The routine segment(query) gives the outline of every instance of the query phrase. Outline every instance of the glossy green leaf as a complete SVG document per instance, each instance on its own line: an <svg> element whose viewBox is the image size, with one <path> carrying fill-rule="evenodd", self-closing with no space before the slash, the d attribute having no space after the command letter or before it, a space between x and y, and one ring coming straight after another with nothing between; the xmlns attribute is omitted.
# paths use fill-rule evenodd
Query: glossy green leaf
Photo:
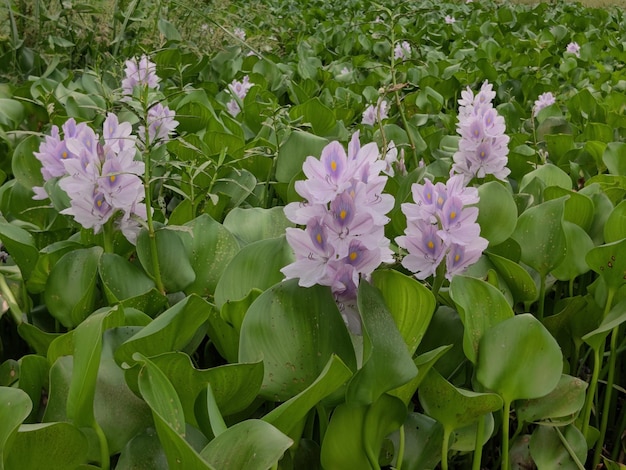
<svg viewBox="0 0 626 470"><path fill-rule="evenodd" d="M24 118L25 116L25 109L23 104L19 101L15 99L5 98L0 98L0 124L6 128L17 128Z"/></svg>
<svg viewBox="0 0 626 470"><path fill-rule="evenodd" d="M30 233L14 224L8 222L2 217L0 217L0 239L6 250L11 256L20 269L24 280L28 280L37 262L39 252L35 244L34 239Z"/></svg>
<svg viewBox="0 0 626 470"><path fill-rule="evenodd" d="M100 363L102 348L102 337L105 330L125 324L122 308L116 307L103 309L94 313L82 322L74 331L74 361L72 379L67 400L67 416L79 427L89 427L95 424L94 410L94 401L97 377Z"/></svg>
<svg viewBox="0 0 626 470"><path fill-rule="evenodd" d="M519 399L527 399L538 398L548 394L556 387L561 377L562 363L562 354L557 342L537 319L530 314L520 314L499 323L485 331L479 343L476 379L487 388L499 394L507 403Z"/></svg>
<svg viewBox="0 0 626 470"><path fill-rule="evenodd" d="M595 247L588 252L585 259L589 267L594 271L599 274L606 284L609 289L617 289L626 282L626 238L619 241L614 242Z"/></svg>
<svg viewBox="0 0 626 470"><path fill-rule="evenodd" d="M301 118L302 122L310 124L315 134L321 136L327 136L334 128L337 122L332 110L322 103L318 97L314 97L304 103L291 107L289 114L290 118L294 120Z"/></svg>
<svg viewBox="0 0 626 470"><path fill-rule="evenodd" d="M139 267L131 263L123 257L113 253L105 253L100 257L99 264L99 272L104 288L106 294L110 303L114 303L119 301L142 295L155 287L154 281Z"/></svg>
<svg viewBox="0 0 626 470"><path fill-rule="evenodd" d="M417 375L417 369L408 351L393 319L386 307L380 292L366 281L361 281L358 292L358 307L362 322L364 348L362 366L353 377L349 383L346 395L346 402L350 404L367 404L374 403L383 393L399 387L407 383Z"/></svg>
<svg viewBox="0 0 626 470"><path fill-rule="evenodd" d="M53 317L66 327L74 327L81 323L93 310L97 295L97 289L96 284L98 276L97 271L99 259L103 252L102 247L95 247L76 250L67 253L55 264L50 273L44 294L45 303Z"/></svg>
<svg viewBox="0 0 626 470"><path fill-rule="evenodd" d="M44 292L49 275L52 268L63 255L69 252L84 247L77 242L68 240L53 243L40 250L35 266L27 283L28 290L32 293L39 293Z"/></svg>
<svg viewBox="0 0 626 470"><path fill-rule="evenodd" d="M185 224L186 231L181 231L180 236L186 248L190 254L189 260L195 273L195 280L184 289L187 294L195 293L201 296L213 295L218 282L222 274L233 257L239 250L239 246L234 236L222 225L214 220L209 216L205 214Z"/></svg>
<svg viewBox="0 0 626 470"><path fill-rule="evenodd" d="M264 240L250 244L242 248L234 257L228 265L219 280L215 292L215 303L219 309L225 302L245 298L253 288L264 290L283 280L284 276L279 270L294 260L293 253L284 236L277 238Z"/></svg>
<svg viewBox="0 0 626 470"><path fill-rule="evenodd" d="M548 163L543 165L532 171L524 175L520 183L520 192L525 192L526 186L535 178L539 179L546 187L553 186L558 186L568 190L572 188L572 181L569 175L557 166Z"/></svg>
<svg viewBox="0 0 626 470"><path fill-rule="evenodd" d="M450 286L450 295L456 306L464 326L463 349L467 358L476 364L480 340L485 333L493 326L505 320L513 317L513 312L504 296L497 288L482 280L465 276L458 275L453 277Z"/></svg>
<svg viewBox="0 0 626 470"><path fill-rule="evenodd" d="M35 326L25 322L22 322L18 327L18 333L29 345L37 353L46 356L49 346L60 334L44 332Z"/></svg>
<svg viewBox="0 0 626 470"><path fill-rule="evenodd" d="M565 469L577 470L580 468L578 464L584 464L587 454L587 445L584 437L578 428L572 425L563 428L559 428L550 426L538 426L531 437L529 445L531 455L536 465L538 470ZM576 460L570 454L568 448L572 449ZM564 444L563 440L567 442L567 448Z"/></svg>
<svg viewBox="0 0 626 470"><path fill-rule="evenodd" d="M560 264L566 255L566 240L562 225L563 212L565 198L545 202L537 206L531 207L521 214L512 237L521 247L521 260L541 274L545 275Z"/></svg>
<svg viewBox="0 0 626 470"><path fill-rule="evenodd" d="M230 211L225 218L223 224L239 241L242 246L265 239L279 237L285 233L285 228L295 225L286 218L283 207L276 206L268 209L260 208L256 207L246 208L237 207Z"/></svg>
<svg viewBox="0 0 626 470"><path fill-rule="evenodd" d="M436 370L432 369L423 380L419 389L419 400L426 414L434 418L441 423L447 432L472 424L485 415L498 410L502 408L502 399L495 393L480 393L456 387L440 375Z"/></svg>
<svg viewBox="0 0 626 470"><path fill-rule="evenodd" d="M609 142L606 147L602 157L602 160L612 175L619 175L626 176L626 143L622 142Z"/></svg>
<svg viewBox="0 0 626 470"><path fill-rule="evenodd" d="M46 358L42 356L29 354L21 357L19 361L20 368L19 381L19 388L26 392L29 396L33 406L31 411L25 422L28 423L33 423L38 421L41 413L42 399L49 387L48 378L50 366Z"/></svg>
<svg viewBox="0 0 626 470"><path fill-rule="evenodd" d="M585 260L587 254L594 246L593 242L584 230L579 226L571 222L563 221L563 228L566 240L566 255L561 264L554 269L552 273L556 279L565 281L573 279L586 272L590 269Z"/></svg>
<svg viewBox="0 0 626 470"><path fill-rule="evenodd" d="M377 270L372 275L372 284L380 291L401 335L404 340L411 355L415 352L427 329L435 309L435 299L431 291L415 279L394 270Z"/></svg>
<svg viewBox="0 0 626 470"><path fill-rule="evenodd" d="M497 272L504 280L511 291L514 301L531 301L537 298L537 287L529 272L517 263L507 258L493 253L487 252L487 256L489 260L494 266Z"/></svg>
<svg viewBox="0 0 626 470"><path fill-rule="evenodd" d="M296 278L275 285L259 296L249 308L242 325L239 348L239 362L256 362L262 359L264 367L264 378L260 396L273 401L285 401L303 391L315 381L325 367L332 355L336 354L351 370L356 370L356 360L349 334L330 291L327 287L315 286L308 288L298 287Z"/></svg>
<svg viewBox="0 0 626 470"><path fill-rule="evenodd" d="M443 436L443 430L440 423L426 415L419 413L410 413L404 424L406 437L406 442L412 442L412 446L406 446L404 457L402 463L402 468L411 470L432 469L436 468L441 459L441 452Z"/></svg>
<svg viewBox="0 0 626 470"><path fill-rule="evenodd" d="M612 210L607 219L604 226L604 239L606 243L609 243L621 240L626 237L626 201L622 201Z"/></svg>
<svg viewBox="0 0 626 470"><path fill-rule="evenodd" d="M157 258L164 287L167 292L176 292L181 291L193 283L196 276L190 261L190 257L182 241L180 232L186 231L179 226L161 227L155 231ZM149 275L154 277L154 273L149 234L147 230L142 230L137 239L137 254L143 268Z"/></svg>
<svg viewBox="0 0 626 470"><path fill-rule="evenodd" d="M207 463L192 447L185 439L185 426L183 409L179 398L175 390L163 372L148 359L138 354L133 358L143 366L139 374L139 389L143 398L151 408L158 435L165 452L170 469L193 470L203 470L216 468Z"/></svg>
<svg viewBox="0 0 626 470"><path fill-rule="evenodd" d="M477 433L481 418L484 426L482 446L484 446L491 437L495 427L495 423L493 413L488 413L478 420L468 425L454 430L451 436L451 440L450 449L455 451L468 452L474 451L476 447Z"/></svg>
<svg viewBox="0 0 626 470"><path fill-rule="evenodd" d="M399 399L383 393L374 403L367 405L355 405L341 404L335 408L322 443L321 454L322 468L332 470L355 468L366 470L375 468L371 465L371 456L377 461L384 438L403 424L407 415L406 407Z"/></svg>
<svg viewBox="0 0 626 470"><path fill-rule="evenodd" d="M300 421L306 417L307 413L325 398L334 392L340 387L352 376L352 372L341 360L338 356L332 355L328 363L319 376L310 386L263 417L263 420L271 424L284 433L289 435L292 430Z"/></svg>
<svg viewBox="0 0 626 470"><path fill-rule="evenodd" d="M264 421L253 419L248 419L231 427L211 441L201 452L201 456L215 468L222 470L235 470L239 469L254 470L268 470L279 461L287 449L292 445L293 441L270 424Z"/></svg>
<svg viewBox="0 0 626 470"><path fill-rule="evenodd" d="M518 402L515 407L518 419L527 423L546 420L552 422L557 419L568 418L573 419L583 407L585 399L585 394L587 387L587 383L578 378L563 374L555 389L548 394L542 397L530 400L526 400Z"/></svg>
<svg viewBox="0 0 626 470"><path fill-rule="evenodd" d="M626 321L626 300L622 300L622 301L613 306L606 316L601 322L599 326L582 337L582 339L594 349L597 350L604 345L604 342L606 338L613 329Z"/></svg>
<svg viewBox="0 0 626 470"><path fill-rule="evenodd" d="M144 432L137 434L127 445L122 451L119 458L116 466L116 470L168 470L168 466L167 459L154 428L147 428Z"/></svg>
<svg viewBox="0 0 626 470"><path fill-rule="evenodd" d="M2 386L0 389L0 411L3 418L0 422L0 468L4 468L3 464L8 455L15 437L17 430L30 413L32 409L32 403L27 393L17 388L7 387Z"/></svg>
<svg viewBox="0 0 626 470"><path fill-rule="evenodd" d="M489 241L489 246L495 246L505 241L513 234L517 221L517 207L510 191L503 185L500 182L492 181L481 185L478 189L480 200L477 206L479 210L477 221L481 229L481 236Z"/></svg>
<svg viewBox="0 0 626 470"><path fill-rule="evenodd" d="M42 163L34 156L34 152L38 151L41 141L39 137L35 135L30 135L24 139L15 147L11 161L11 168L16 179L20 184L26 188L31 188L35 186L43 186L43 178L41 172ZM5 100L0 99L0 103Z"/></svg>
<svg viewBox="0 0 626 470"><path fill-rule="evenodd" d="M555 186L551 186L544 189L544 196L545 200L551 200L560 198L564 196L568 196L565 202L564 209L564 221L572 222L576 224L586 231L590 229L594 218L594 204L591 198L581 193Z"/></svg>
<svg viewBox="0 0 626 470"><path fill-rule="evenodd" d="M217 437L225 431L227 430L227 427L222 416L212 391L211 383L209 382L206 387L206 407L208 414L208 420L210 424L213 436Z"/></svg>
<svg viewBox="0 0 626 470"><path fill-rule="evenodd" d="M78 465L87 461L87 440L84 434L72 424L64 422L55 423L23 424L16 435L5 461L5 468L10 469L36 470L45 468L47 470L64 470L76 468Z"/></svg>
<svg viewBox="0 0 626 470"><path fill-rule="evenodd" d="M121 345L116 352L115 357L119 364L125 362L129 364L134 364L132 357L135 352L139 352L147 356L154 356L165 352L181 350L191 341L199 328L207 319L213 307L203 299L195 295L191 295L167 310Z"/></svg>
<svg viewBox="0 0 626 470"><path fill-rule="evenodd" d="M227 416L241 411L251 404L258 394L263 378L263 368L262 363L248 363L228 364L208 369L199 369L195 368L189 356L181 352L168 352L151 358L151 362L163 372L176 391L181 400L186 422L198 427L194 405L202 391L206 390L206 383L211 384L213 394L222 415Z"/></svg>

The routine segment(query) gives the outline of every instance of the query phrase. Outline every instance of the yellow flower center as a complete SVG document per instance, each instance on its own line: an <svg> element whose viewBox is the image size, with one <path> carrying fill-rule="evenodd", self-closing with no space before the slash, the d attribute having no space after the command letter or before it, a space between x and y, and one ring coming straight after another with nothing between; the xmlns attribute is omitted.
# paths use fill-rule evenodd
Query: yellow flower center
<svg viewBox="0 0 626 470"><path fill-rule="evenodd" d="M339 215L342 220L344 220L345 219L347 215L347 211L345 210L341 210L340 214Z"/></svg>
<svg viewBox="0 0 626 470"><path fill-rule="evenodd" d="M337 162L333 160L330 164L332 171L336 171L337 169Z"/></svg>
<svg viewBox="0 0 626 470"><path fill-rule="evenodd" d="M66 159L68 156L68 154L65 150L61 155L63 159Z"/></svg>
<svg viewBox="0 0 626 470"><path fill-rule="evenodd" d="M455 219L457 214L455 213L457 212L453 211L450 214L450 219Z"/></svg>
<svg viewBox="0 0 626 470"><path fill-rule="evenodd" d="M114 183L116 179L116 175L111 175L109 178L110 182L113 183Z"/></svg>
<svg viewBox="0 0 626 470"><path fill-rule="evenodd" d="M457 253L454 258L454 261L457 262L459 261L460 257L459 253L458 255Z"/></svg>
<svg viewBox="0 0 626 470"><path fill-rule="evenodd" d="M319 232L316 236L316 240L320 245L322 242L322 237L320 233Z"/></svg>
<svg viewBox="0 0 626 470"><path fill-rule="evenodd" d="M358 255L356 252L351 252L349 255L350 260L353 261L357 259Z"/></svg>
<svg viewBox="0 0 626 470"><path fill-rule="evenodd" d="M427 245L430 250L434 249L434 244L432 240L430 241L428 241Z"/></svg>

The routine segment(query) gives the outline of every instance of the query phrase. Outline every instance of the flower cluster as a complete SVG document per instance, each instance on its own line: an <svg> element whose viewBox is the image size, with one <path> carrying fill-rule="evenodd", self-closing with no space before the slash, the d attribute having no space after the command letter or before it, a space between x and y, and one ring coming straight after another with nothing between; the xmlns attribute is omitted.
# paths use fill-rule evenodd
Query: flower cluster
<svg viewBox="0 0 626 470"><path fill-rule="evenodd" d="M316 284L330 286L348 324L354 326L354 317L350 318L353 311L360 277L367 278L380 263L393 261L388 239L384 236L384 226L389 220L385 214L391 210L394 204L393 196L382 193L388 177L380 174L388 164L381 159L376 143L369 143L361 147L358 132L352 136L347 155L340 143L333 141L323 149L320 159L310 156L304 161L303 170L308 179L296 182L295 190L307 201L302 203L290 203L285 208L285 213L289 220L306 228L287 228L286 237L296 256L296 261L281 270L287 278L299 278L299 284L305 288Z"/></svg>
<svg viewBox="0 0 626 470"><path fill-rule="evenodd" d="M255 83L250 82L248 74L243 77L242 81L233 80L228 86L228 93L233 97L227 104L227 108L230 114L234 117L238 115L241 111L241 108L239 104L246 96L249 90Z"/></svg>
<svg viewBox="0 0 626 470"><path fill-rule="evenodd" d="M510 139L505 133L505 122L503 117L499 115L492 103L495 93L492 89L492 85L485 81L480 90L475 96L469 87L462 93L462 97L459 101L459 121L457 125L457 130L461 137L458 150L454 155L453 171L464 175L466 183L475 177L482 178L490 174L503 181L511 171L506 167L508 160L508 143Z"/></svg>
<svg viewBox="0 0 626 470"><path fill-rule="evenodd" d="M110 112L103 124L103 140L85 123L76 124L75 119L70 119L62 126L63 138L61 138L58 127L53 126L50 136L46 137L38 152L33 153L42 163L42 174L46 182L58 177L60 186L70 198L70 206L60 213L71 215L85 228L93 229L96 234L101 230L102 226L115 217L120 229L129 241L134 243L141 226L139 221L146 218L146 207L143 203L144 195L142 176L144 172L144 163L134 159L137 152L136 142L130 123L119 123L117 116ZM43 187L35 187L35 199L43 199L49 196Z"/></svg>
<svg viewBox="0 0 626 470"><path fill-rule="evenodd" d="M408 251L408 255L403 258L402 265L414 273L418 279L424 279L436 273L438 267L445 258L446 268L445 277L450 280L455 274L460 274L470 265L477 261L488 244L487 240L480 236L480 227L476 222L479 209L469 206L479 201L477 188L465 187L463 175L455 175L450 177L446 184L440 183L433 184L428 178L424 184L414 184L411 189L415 203L403 203L401 208L407 219L407 226L404 236L396 237L396 243Z"/></svg>
<svg viewBox="0 0 626 470"><path fill-rule="evenodd" d="M123 96L122 101L130 101L136 86L152 89L157 88L160 80L156 73L156 64L150 61L147 56L143 55L139 59L135 58L130 59L125 62L125 77L122 81L122 86Z"/></svg>
<svg viewBox="0 0 626 470"><path fill-rule="evenodd" d="M362 124L369 125L374 125L375 123L387 118L388 116L388 108L389 106L387 101L380 99L376 105L369 105L363 113L362 118Z"/></svg>
<svg viewBox="0 0 626 470"><path fill-rule="evenodd" d="M571 42L567 45L566 50L566 52L573 54L577 57L580 57L580 47L578 43L576 42Z"/></svg>
<svg viewBox="0 0 626 470"><path fill-rule="evenodd" d="M555 103L556 101L554 95L550 92L545 92L538 96L538 99L534 103L532 112L533 116L537 116L538 113L543 109Z"/></svg>
<svg viewBox="0 0 626 470"><path fill-rule="evenodd" d="M398 60L408 60L411 56L411 45L406 41L396 44L394 50L394 58Z"/></svg>

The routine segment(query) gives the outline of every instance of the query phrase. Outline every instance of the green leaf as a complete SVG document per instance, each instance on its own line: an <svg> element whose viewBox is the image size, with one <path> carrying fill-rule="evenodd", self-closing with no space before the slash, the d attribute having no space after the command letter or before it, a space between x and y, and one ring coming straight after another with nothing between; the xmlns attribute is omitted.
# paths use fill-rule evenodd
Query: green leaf
<svg viewBox="0 0 626 470"><path fill-rule="evenodd" d="M463 350L466 356L472 363L476 363L480 340L490 328L507 319L512 318L514 314L505 297L499 290L483 280L460 275L453 277L450 287L450 295L456 306L464 326Z"/></svg>
<svg viewBox="0 0 626 470"><path fill-rule="evenodd" d="M87 461L87 440L84 434L74 425L64 422L55 423L25 424L20 427L6 459L6 469L12 469L35 470L39 469L54 470L64 470L76 468L78 465Z"/></svg>
<svg viewBox="0 0 626 470"><path fill-rule="evenodd" d="M182 228L178 226L161 227L155 231L156 247L159 268L164 286L167 292L176 292L184 290L187 287L195 280L196 276L179 232ZM144 269L150 276L154 277L154 273L149 234L147 230L142 230L137 239L137 255Z"/></svg>
<svg viewBox="0 0 626 470"><path fill-rule="evenodd" d="M222 470L235 470L239 469L254 470L267 470L277 463L288 448L292 445L293 441L270 424L256 419L249 419L233 426L215 438L202 450L200 455L215 468Z"/></svg>
<svg viewBox="0 0 626 470"><path fill-rule="evenodd" d="M285 434L290 434L293 429L301 420L305 418L308 412L325 398L334 392L341 386L352 376L352 372L341 360L338 356L332 355L327 364L318 377L310 386L263 417L263 420L271 424Z"/></svg>
<svg viewBox="0 0 626 470"><path fill-rule="evenodd" d="M44 292L48 278L52 268L65 253L84 247L77 242L68 240L53 243L41 249L34 268L27 282L28 291L35 294Z"/></svg>
<svg viewBox="0 0 626 470"><path fill-rule="evenodd" d="M505 241L513 234L517 221L517 207L511 193L505 186L495 180L481 185L478 189L480 200L478 204L479 213L477 221L481 229L481 236L489 241L490 246L495 246Z"/></svg>
<svg viewBox="0 0 626 470"><path fill-rule="evenodd" d="M546 187L553 186L557 186L569 190L572 186L572 181L569 175L558 167L552 164L545 164L530 172L524 175L520 183L520 191L521 193L525 192L526 186L535 178L537 178L543 182Z"/></svg>
<svg viewBox="0 0 626 470"><path fill-rule="evenodd" d="M504 280L511 291L515 302L526 301L531 301L537 298L537 289L534 281L526 269L525 269L517 263L497 254L487 252L486 254L498 273Z"/></svg>
<svg viewBox="0 0 626 470"><path fill-rule="evenodd" d="M257 396L263 379L263 367L261 362L251 363L228 364L208 369L199 369L195 368L189 356L181 352L166 352L166 353L152 357L151 362L159 368L165 375L174 388L181 401L186 422L195 426L199 426L194 405L197 401L201 392L205 391L207 382L211 384L214 397L221 412L225 416L240 412L247 408Z"/></svg>
<svg viewBox="0 0 626 470"><path fill-rule="evenodd" d="M226 301L239 300L247 296L253 288L264 290L283 280L284 276L279 270L294 260L293 253L284 236L277 238L258 241L245 246L233 258L224 271L217 284L215 291L215 304L219 309Z"/></svg>
<svg viewBox="0 0 626 470"><path fill-rule="evenodd" d="M19 382L19 388L25 391L29 396L34 407L25 422L32 423L39 420L40 412L40 408L42 404L42 396L49 387L48 378L50 366L46 358L39 355L25 355L20 358L19 363L20 367Z"/></svg>
<svg viewBox="0 0 626 470"><path fill-rule="evenodd" d="M203 299L195 295L191 295L167 310L121 345L115 353L116 361L120 364L125 363L132 365L135 361L131 358L136 351L146 356L153 356L167 352L181 350L193 339L197 331L207 319L213 307Z"/></svg>
<svg viewBox="0 0 626 470"><path fill-rule="evenodd" d="M31 412L32 408L32 403L26 392L16 388L2 386L0 389L0 414L4 417L0 421L0 468L4 468L3 463L10 453L5 451L10 450L18 428Z"/></svg>
<svg viewBox="0 0 626 470"><path fill-rule="evenodd" d="M214 294L218 282L228 264L239 250L239 246L234 236L222 225L206 214L200 216L185 224L191 230L179 233L186 248L191 254L189 259L195 274L195 280L185 288L185 293L190 294L194 293L204 297Z"/></svg>
<svg viewBox="0 0 626 470"><path fill-rule="evenodd" d="M417 369L398 330L393 318L385 306L384 301L379 291L363 279L359 286L357 302L362 323L364 350L362 366L349 382L345 401L351 405L358 404L370 404L375 402L383 393L399 387L407 383L417 375Z"/></svg>
<svg viewBox="0 0 626 470"><path fill-rule="evenodd" d="M539 398L548 394L556 387L561 377L562 363L562 355L557 342L537 319L530 314L520 314L501 322L485 331L479 344L476 377L486 388L499 394L505 401L510 403L515 400Z"/></svg>
<svg viewBox="0 0 626 470"><path fill-rule="evenodd" d="M544 276L560 264L566 255L566 240L562 225L563 212L565 198L555 200L547 201L537 206L531 207L521 214L512 237L521 247L521 260Z"/></svg>
<svg viewBox="0 0 626 470"><path fill-rule="evenodd" d="M597 328L584 335L582 339L595 350L597 350L604 345L604 342L609 333L616 327L620 325L626 321L626 300L623 300L614 306L610 310Z"/></svg>
<svg viewBox="0 0 626 470"><path fill-rule="evenodd" d="M571 222L563 221L563 228L566 240L566 255L562 263L553 270L552 273L556 279L566 281L574 279L578 276L585 273L590 269L585 260L587 254L594 246L593 242L587 233L579 226Z"/></svg>
<svg viewBox="0 0 626 470"><path fill-rule="evenodd" d="M330 291L327 287L315 286L308 288L298 287L296 278L275 285L259 296L249 308L242 324L239 349L239 360L243 362L254 362L262 360L264 365L264 379L260 395L268 400L277 401L285 401L301 392L315 382L334 353L352 370L356 370L356 361L350 337Z"/></svg>
<svg viewBox="0 0 626 470"><path fill-rule="evenodd" d="M242 246L258 241L278 237L284 234L287 227L292 227L294 224L288 220L284 214L283 207L276 206L269 209L259 208L255 207L251 208L235 208L228 213L223 222L225 228L227 229L235 236Z"/></svg>
<svg viewBox="0 0 626 470"><path fill-rule="evenodd" d="M179 398L174 388L160 369L148 359L138 354L132 359L144 365L139 374L139 389L142 396L151 409L158 435L166 454L168 463L170 469L193 470L203 470L216 468L206 462L191 446L185 439L185 426L183 409Z"/></svg>
<svg viewBox="0 0 626 470"><path fill-rule="evenodd" d="M610 174L617 175L626 176L626 143L622 142L609 142L606 147L602 156L602 160L607 167Z"/></svg>
<svg viewBox="0 0 626 470"><path fill-rule="evenodd" d="M626 282L626 238L619 241L614 242L595 247L588 252L585 259L589 267L594 271L599 274L604 281L609 289L617 289Z"/></svg>
<svg viewBox="0 0 626 470"><path fill-rule="evenodd" d="M117 307L103 309L92 314L79 325L74 331L74 367L67 402L67 415L79 427L91 427L95 424L94 409L94 401L97 377L100 363L102 348L102 335L107 329L123 325L125 321L122 309Z"/></svg>
<svg viewBox="0 0 626 470"><path fill-rule="evenodd" d="M68 328L74 327L81 323L93 310L97 294L97 271L99 259L103 252L102 247L95 247L76 250L67 253L55 264L50 273L44 294L45 303L52 316Z"/></svg>
<svg viewBox="0 0 626 470"><path fill-rule="evenodd" d="M20 101L8 98L0 98L0 123L3 127L16 129L24 118L25 111L24 106Z"/></svg>
<svg viewBox="0 0 626 470"><path fill-rule="evenodd" d="M563 374L560 379L555 389L548 394L542 397L530 400L526 400L518 402L515 407L518 419L526 423L541 421L548 421L547 424L552 423L556 420L564 418L569 418L573 419L583 407L585 400L585 392L587 388L587 383L578 378Z"/></svg>
<svg viewBox="0 0 626 470"><path fill-rule="evenodd" d="M11 256L20 269L24 280L28 280L37 262L39 252L35 244L34 238L29 232L15 225L8 222L2 217L0 217L0 239L6 250Z"/></svg>
<svg viewBox="0 0 626 470"><path fill-rule="evenodd" d="M480 393L455 387L438 373L435 369L431 369L422 382L419 389L419 400L426 414L438 420L448 432L470 425L485 415L498 410L502 408L502 399L495 393Z"/></svg>
<svg viewBox="0 0 626 470"><path fill-rule="evenodd" d="M563 428L548 426L538 426L533 433L530 440L529 445L531 455L538 469L556 469L554 468L577 470L580 468L579 464L584 464L587 456L587 444L585 439L581 432L573 424ZM564 446L563 439L567 442L569 448L573 450L576 460L570 454L568 449Z"/></svg>
<svg viewBox="0 0 626 470"><path fill-rule="evenodd" d="M208 419L211 426L212 434L216 437L226 431L227 427L220 412L216 401L212 391L211 383L209 382L206 388L206 406L208 413Z"/></svg>
<svg viewBox="0 0 626 470"><path fill-rule="evenodd" d="M424 335L434 312L436 303L435 299L431 291L415 279L393 270L377 270L372 275L372 284L379 289L384 299L385 303L395 322L397 327L407 346L409 354L413 355Z"/></svg>
<svg viewBox="0 0 626 470"><path fill-rule="evenodd" d="M43 186L44 181L41 172L42 163L34 156L34 152L38 151L41 142L38 136L30 135L24 139L15 147L11 161L11 167L16 180L20 184L26 188L32 188L35 186ZM4 101L0 98L0 102Z"/></svg>
<svg viewBox="0 0 626 470"><path fill-rule="evenodd" d="M333 413L322 443L321 454L322 469L360 469L364 470L376 468L372 466L372 459L377 463L383 440L387 435L400 427L406 419L407 411L403 402L397 398L383 393L375 402L369 405L355 405L341 404L334 409Z"/></svg>
<svg viewBox="0 0 626 470"><path fill-rule="evenodd" d="M160 33L164 36L166 40L176 42L182 41L182 37L174 25L168 21L162 18L159 18L158 23L158 28Z"/></svg>
<svg viewBox="0 0 626 470"><path fill-rule="evenodd" d="M301 119L303 124L310 124L315 134L321 136L328 136L334 128L337 122L332 110L322 103L317 96L303 103L292 107L289 112L289 117L293 120Z"/></svg>
<svg viewBox="0 0 626 470"><path fill-rule="evenodd" d="M564 220L577 224L586 231L590 230L594 216L594 205L591 198L579 192L568 190L555 186L551 186L544 189L544 196L545 200L557 199L567 195L568 197L565 202L564 211Z"/></svg>
<svg viewBox="0 0 626 470"><path fill-rule="evenodd" d="M626 201L622 201L612 210L607 219L604 226L604 239L606 243L616 242L626 237Z"/></svg>
<svg viewBox="0 0 626 470"><path fill-rule="evenodd" d="M60 334L44 332L35 326L25 322L22 322L17 328L18 333L29 345L38 354L46 356L49 346L57 337L61 336Z"/></svg>
<svg viewBox="0 0 626 470"><path fill-rule="evenodd" d="M159 440L155 429L151 427L133 437L122 451L115 468L117 470L168 470L167 459Z"/></svg>

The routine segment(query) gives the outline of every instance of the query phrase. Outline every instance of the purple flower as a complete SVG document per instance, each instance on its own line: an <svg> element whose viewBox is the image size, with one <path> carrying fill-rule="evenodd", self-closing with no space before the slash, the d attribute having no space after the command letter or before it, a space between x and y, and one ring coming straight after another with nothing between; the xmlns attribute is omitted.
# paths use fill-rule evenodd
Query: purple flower
<svg viewBox="0 0 626 470"><path fill-rule="evenodd" d="M466 183L475 177L482 178L490 174L504 181L510 172L506 166L508 162L508 143L510 139L505 133L506 128L504 119L493 106L491 102L495 96L491 83L484 82L479 93L475 97L469 87L462 93L462 97L459 101L460 106L458 116L457 131L461 137L458 150L454 155L453 171L464 175Z"/></svg>
<svg viewBox="0 0 626 470"><path fill-rule="evenodd" d="M122 81L122 88L124 97L121 101L128 101L133 94L134 88L138 86L146 87L154 89L158 87L159 78L156 74L156 64L150 61L146 55L142 55L139 60L135 57L125 62L125 77Z"/></svg>
<svg viewBox="0 0 626 470"><path fill-rule="evenodd" d="M555 103L556 101L554 95L550 92L546 92L538 96L538 99L534 103L533 111L532 112L533 116L535 116L543 109Z"/></svg>
<svg viewBox="0 0 626 470"><path fill-rule="evenodd" d="M233 97L227 104L227 109L230 114L234 117L238 115L241 111L240 102L244 100L250 88L254 87L254 83L249 81L249 76L247 75L243 77L242 81L233 80L228 86L228 93Z"/></svg>
<svg viewBox="0 0 626 470"><path fill-rule="evenodd" d="M243 29L236 27L235 29L234 27L233 33L236 37L243 41L246 39L246 33Z"/></svg>
<svg viewBox="0 0 626 470"><path fill-rule="evenodd" d="M103 124L103 137L105 145L111 148L116 154L123 150L130 149L135 147L135 141L136 137L132 134L132 127L130 123L126 122L120 124L117 117L114 113L108 113L107 117Z"/></svg>
<svg viewBox="0 0 626 470"><path fill-rule="evenodd" d="M571 42L567 45L566 50L566 52L569 53L573 54L577 57L580 57L580 47L578 43L576 42Z"/></svg>
<svg viewBox="0 0 626 470"><path fill-rule="evenodd" d="M388 239L384 236L384 226L389 220L385 214L393 208L394 201L392 195L382 194L387 178L380 174L388 165L380 156L375 143L369 143L361 147L357 131L349 142L347 155L342 145L337 142L330 142L322 151L320 159L310 156L302 166L307 180L296 182L295 189L307 201L302 203L290 203L284 209L288 219L300 225L306 225L306 229L294 228L287 229L287 239L296 255L296 261L281 270L287 278L299 278L299 284L306 287L316 284L330 286L339 306L354 305L359 278L368 278L373 270L383 262L392 262L393 258ZM351 308L343 311L348 324L354 326L354 319L348 319Z"/></svg>
<svg viewBox="0 0 626 470"><path fill-rule="evenodd" d="M474 188L468 188L464 186L462 175L453 175L446 184L440 183L432 184L431 180L425 179L423 184L414 184L411 189L415 203L405 203L400 207L407 219L407 227L404 235L396 238L396 244L408 251L408 255L403 258L402 265L415 274L418 279L424 279L436 273L438 266L446 259L446 276L449 280L455 274L460 273L479 258L489 242L480 236L480 227L476 222L479 209L469 206L478 202L478 191Z"/></svg>
<svg viewBox="0 0 626 470"><path fill-rule="evenodd" d="M170 136L179 124L175 119L175 112L168 107L161 104L163 103L157 103L150 107L148 111L147 121L148 127L148 146L158 143L162 144L170 140ZM145 144L146 133L144 125L138 127L139 138L142 144Z"/></svg>
<svg viewBox="0 0 626 470"><path fill-rule="evenodd" d="M448 24L453 24L457 21L456 20L453 16L449 15L446 15L444 19L445 23Z"/></svg>
<svg viewBox="0 0 626 470"><path fill-rule="evenodd" d="M400 43L396 43L394 50L394 58L398 60L408 60L411 56L411 46L406 40Z"/></svg>
<svg viewBox="0 0 626 470"><path fill-rule="evenodd" d="M384 119L388 118L388 102L384 100L380 100L376 106L372 105L369 105L364 112L362 116L362 124L369 125L373 125L380 122Z"/></svg>

